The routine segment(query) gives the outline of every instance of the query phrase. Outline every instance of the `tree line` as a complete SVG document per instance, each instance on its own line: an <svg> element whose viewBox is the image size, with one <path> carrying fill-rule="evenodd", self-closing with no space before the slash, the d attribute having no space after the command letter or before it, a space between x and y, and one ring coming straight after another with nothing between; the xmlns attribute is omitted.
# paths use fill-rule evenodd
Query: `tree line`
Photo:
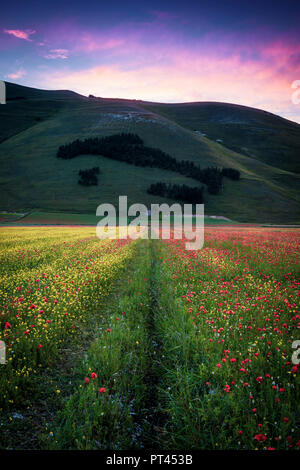
<svg viewBox="0 0 300 470"><path fill-rule="evenodd" d="M189 203L195 204L199 204L203 203L203 187L190 187L184 184L180 185L176 184L168 184L161 182L156 182L158 183L151 184L147 191L149 194L156 195Z"/></svg>
<svg viewBox="0 0 300 470"><path fill-rule="evenodd" d="M159 149L149 147L144 145L143 141L137 134L127 133L123 133L101 138L97 137L80 140L78 139L68 144L60 146L57 152L57 158L71 159L77 156L86 154L99 155L116 160L125 162L143 167L154 167L177 172L185 176L190 177L207 185L208 192L212 194L218 194L222 188L222 178L225 176L234 179L239 179L240 174L237 170L230 168L223 169L215 167L202 168L198 165L191 161L185 160L179 161Z"/></svg>

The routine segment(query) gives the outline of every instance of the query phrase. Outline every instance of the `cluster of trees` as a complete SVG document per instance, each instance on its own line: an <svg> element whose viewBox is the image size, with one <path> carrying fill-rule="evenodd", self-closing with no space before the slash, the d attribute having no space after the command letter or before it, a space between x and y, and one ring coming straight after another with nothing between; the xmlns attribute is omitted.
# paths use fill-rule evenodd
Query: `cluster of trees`
<svg viewBox="0 0 300 470"><path fill-rule="evenodd" d="M183 185L173 184L168 184L161 182L156 182L158 183L151 184L147 191L149 194L167 197L171 199L179 200L185 202L195 204L199 204L203 203L203 188L197 187L190 187L184 184Z"/></svg>
<svg viewBox="0 0 300 470"><path fill-rule="evenodd" d="M100 155L117 160L121 160L126 161L130 160L130 156L127 154L132 154L132 160L136 152L136 148L143 147L143 142L136 134L127 134L123 133L101 138L96 137L94 138L89 138L82 140L78 139L68 144L60 146L57 153L57 158L71 159L77 156L87 154Z"/></svg>
<svg viewBox="0 0 300 470"><path fill-rule="evenodd" d="M77 183L85 186L96 185L98 184L98 180L97 176L100 172L99 167L94 167L90 169L80 170L78 174L80 178L79 179Z"/></svg>
<svg viewBox="0 0 300 470"><path fill-rule="evenodd" d="M57 154L57 158L70 159L83 154L101 155L116 160L125 162L143 167L154 167L177 172L185 176L190 177L207 185L208 192L212 194L218 194L222 188L222 179L224 175L233 179L239 179L239 171L230 168L222 169L215 167L202 168L191 161L184 160L179 161L159 149L157 149L145 146L142 140L138 135L129 133L123 133L101 138L88 138L84 140L76 140L68 144L59 147Z"/></svg>
<svg viewBox="0 0 300 470"><path fill-rule="evenodd" d="M222 171L222 175L229 178L233 180L239 180L240 178L240 172L238 170L231 168L223 168Z"/></svg>

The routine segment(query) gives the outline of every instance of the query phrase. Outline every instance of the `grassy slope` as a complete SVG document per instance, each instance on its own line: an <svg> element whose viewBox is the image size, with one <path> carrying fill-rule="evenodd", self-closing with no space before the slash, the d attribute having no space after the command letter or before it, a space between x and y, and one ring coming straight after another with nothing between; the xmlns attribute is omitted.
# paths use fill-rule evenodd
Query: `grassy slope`
<svg viewBox="0 0 300 470"><path fill-rule="evenodd" d="M4 106L0 106L0 143L12 136L17 134L38 123L45 120L54 115L62 109L66 107L70 107L78 101L86 100L87 99L73 92L65 90L57 91L48 91L25 87L7 82L6 84L7 92L7 104Z"/></svg>
<svg viewBox="0 0 300 470"><path fill-rule="evenodd" d="M298 156L300 152L300 125L264 111L243 106L226 103L207 102L199 103L169 104L150 104L149 108L173 120L183 126L193 131L197 130L206 134L208 138L215 141L219 139L223 140L223 145L237 152L254 158L260 161L279 168L293 172L300 173L300 162Z"/></svg>
<svg viewBox="0 0 300 470"><path fill-rule="evenodd" d="M23 88L17 89L15 85L8 85L8 95L23 96L27 93L25 100L11 101L0 109L0 122L7 121L6 137L14 133L22 123L25 129L0 143L1 185L1 209L40 209L45 210L95 213L96 206L103 202L117 203L118 194L128 195L129 204L135 202L145 203L169 201L164 198L150 196L145 192L149 184L158 180L175 183L184 183L194 186L198 183L175 173L157 169L141 168L95 156L82 156L70 161L60 161L55 157L58 146L76 138L107 135L122 131L138 133L148 146L158 147L179 159L193 160L204 166L210 165L231 166L241 169L242 179L238 182L225 181L223 194L218 196L206 195L205 213L221 215L244 222L267 222L296 223L300 221L298 191L299 175L264 163L255 158L236 153L209 139L195 134L187 122L175 123L161 105L153 105L127 100L90 100L70 92L48 92ZM77 170L98 164L102 170L98 187L82 187L77 184ZM25 124L19 116L33 116L37 105L45 108L49 114L40 121L29 119ZM16 106L24 106L20 114L15 115ZM136 117L132 119L124 119L129 113Z"/></svg>

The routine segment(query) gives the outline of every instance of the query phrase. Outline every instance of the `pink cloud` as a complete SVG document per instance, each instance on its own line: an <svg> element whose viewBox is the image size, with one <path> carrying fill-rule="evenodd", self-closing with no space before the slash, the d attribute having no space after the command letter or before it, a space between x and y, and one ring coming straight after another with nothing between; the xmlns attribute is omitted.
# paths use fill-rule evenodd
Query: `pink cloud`
<svg viewBox="0 0 300 470"><path fill-rule="evenodd" d="M51 49L49 53L45 55L44 54L44 58L49 59L67 59L69 51L66 49Z"/></svg>
<svg viewBox="0 0 300 470"><path fill-rule="evenodd" d="M24 69L20 68L19 70L13 73L8 74L7 77L14 80L21 78L25 75L26 75L26 73Z"/></svg>
<svg viewBox="0 0 300 470"><path fill-rule="evenodd" d="M154 21L139 23L124 23L113 28L85 31L69 20L51 26L44 33L45 59L66 59L70 57L80 57L82 65L81 70L74 71L68 68L58 72L48 67L47 75L36 71L36 85L51 88L69 88L86 95L90 93L105 97L136 98L153 101L172 102L197 101L201 100L230 102L256 107L289 117L297 113L291 102L291 83L300 77L300 45L292 35L279 35L275 38L269 33L263 30L254 35L249 32L232 32L217 30L195 37L187 37L169 29L168 25L173 19L172 15L168 18L164 12L153 12ZM64 49L60 48L63 43Z"/></svg>
<svg viewBox="0 0 300 470"><path fill-rule="evenodd" d="M83 34L80 39L75 46L75 52L89 52L114 49L119 47L125 44L125 39L113 37L109 38L105 37L105 35L95 34L96 35L87 34Z"/></svg>
<svg viewBox="0 0 300 470"><path fill-rule="evenodd" d="M36 31L34 30L21 30L15 29L17 30L12 30L4 29L4 33L11 35L17 38L22 39L29 41L33 41L30 38L31 35L35 34Z"/></svg>
<svg viewBox="0 0 300 470"><path fill-rule="evenodd" d="M47 45L53 49L60 49L61 45L71 53L75 53L77 55L83 53L91 53L99 51L112 50L122 45L126 42L127 31L123 35L124 30L119 28L101 30L89 28L87 29L81 27L71 19L66 19L46 26L43 31L43 45Z"/></svg>
<svg viewBox="0 0 300 470"><path fill-rule="evenodd" d="M283 84L280 79L276 79L266 70L261 70L254 64L241 66L236 58L224 61L215 61L202 58L192 60L181 57L177 63L166 65L152 65L129 70L116 65L99 66L75 72L67 71L51 74L48 84L54 87L70 88L84 94L92 93L104 97L137 98L152 100L172 102L205 100L228 101L243 104L251 103L256 106L261 102L270 104L275 93L279 101L282 94ZM251 82L251 76L256 76L256 80Z"/></svg>
<svg viewBox="0 0 300 470"><path fill-rule="evenodd" d="M300 65L291 69L289 65L290 57L296 50L287 44L280 47L276 44L267 44L258 51L263 60L252 58L245 49L242 54L238 47L232 49L231 54L223 54L208 44L190 49L171 44L158 50L155 45L149 46L128 43L127 48L130 52L130 63L117 60L110 64L92 67L76 71L66 70L48 75L42 86L53 88L68 88L83 94L91 93L97 96L142 99L151 101L172 102L205 101L220 101L252 106L289 117L296 113L291 101L291 82L300 76Z"/></svg>

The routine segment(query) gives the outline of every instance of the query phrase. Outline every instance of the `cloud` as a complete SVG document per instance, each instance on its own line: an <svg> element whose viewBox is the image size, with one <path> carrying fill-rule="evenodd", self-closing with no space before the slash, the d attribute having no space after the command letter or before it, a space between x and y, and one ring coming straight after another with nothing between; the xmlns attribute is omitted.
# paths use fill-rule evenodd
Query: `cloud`
<svg viewBox="0 0 300 470"><path fill-rule="evenodd" d="M172 102L179 101L212 100L229 101L242 104L249 102L253 105L261 101L266 103L275 92L279 100L278 92L282 89L281 81L272 76L267 70L262 70L254 64L243 65L239 64L238 58L224 61L214 61L201 58L192 60L181 57L176 63L165 65L151 65L134 69L127 69L117 65L102 65L79 71L64 71L53 73L49 77L48 86L70 88L84 94L91 93L104 97L137 98ZM250 87L249 78L255 75L259 78ZM269 80L268 87L265 85Z"/></svg>
<svg viewBox="0 0 300 470"><path fill-rule="evenodd" d="M69 51L66 49L51 49L49 53L45 55L44 54L44 58L49 59L67 59L68 57Z"/></svg>
<svg viewBox="0 0 300 470"><path fill-rule="evenodd" d="M8 78L15 80L21 78L25 75L26 75L25 69L21 68L15 72L8 74L7 75Z"/></svg>
<svg viewBox="0 0 300 470"><path fill-rule="evenodd" d="M74 50L77 52L85 52L87 53L97 51L102 51L109 50L117 48L121 46L125 43L125 39L116 37L112 37L108 38L101 34L90 34L84 33L79 37L77 42L74 46Z"/></svg>
<svg viewBox="0 0 300 470"><path fill-rule="evenodd" d="M28 41L33 41L30 38L31 35L35 34L36 31L27 29L28 30L17 30L19 29L12 30L4 29L4 33L14 36L14 37Z"/></svg>
<svg viewBox="0 0 300 470"><path fill-rule="evenodd" d="M222 101L252 106L289 117L295 116L297 110L291 102L291 82L300 77L300 45L295 35L283 32L275 34L267 29L257 29L255 35L248 31L228 31L219 29L202 30L196 35L186 35L178 29L172 27L174 16L158 11L153 11L154 20L140 23L123 22L113 27L104 27L100 29L82 28L68 19L60 23L51 24L43 31L44 37L39 49L39 55L49 60L46 66L47 74L37 68L32 74L32 83L39 87L50 88L68 88L86 95L90 93L98 96L109 97L131 98L165 102L203 101ZM58 71L57 63L51 64L51 59L69 59L63 69Z"/></svg>
<svg viewBox="0 0 300 470"><path fill-rule="evenodd" d="M122 63L116 56L111 64L97 65L75 71L67 69L40 77L43 83L43 87L70 89L86 95L91 93L97 96L142 99L150 101L171 102L206 101L217 101L233 103L255 107L291 118L295 110L291 102L291 96L290 85L294 76L299 75L300 68L291 68L289 64L291 55L295 48L277 43L266 45L260 48L259 57L255 58L248 54L241 53L240 48L231 48L231 54L219 54L218 49L213 49L207 44L203 47L192 50L174 46L160 51L161 60L156 60L158 52L149 45L144 51L144 60L139 54L143 48L136 50L134 45L135 56L131 51L131 62L126 61ZM168 60L164 60L166 54L168 54ZM147 59L151 56L151 62Z"/></svg>

